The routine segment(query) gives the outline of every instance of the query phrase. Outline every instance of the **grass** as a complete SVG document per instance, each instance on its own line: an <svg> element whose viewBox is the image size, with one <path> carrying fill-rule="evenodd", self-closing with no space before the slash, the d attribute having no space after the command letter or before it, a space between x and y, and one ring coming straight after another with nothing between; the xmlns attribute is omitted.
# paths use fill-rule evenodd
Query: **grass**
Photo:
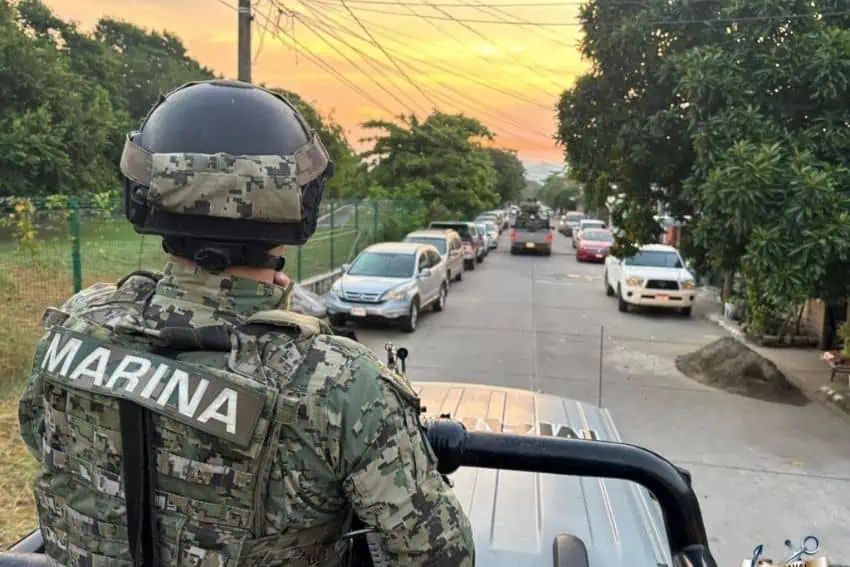
<svg viewBox="0 0 850 567"><path fill-rule="evenodd" d="M0 352L0 481L0 508L5 512L0 518L0 549L17 541L37 524L31 486L38 467L20 439L17 415L17 401L30 370L35 343L41 335L40 318L47 307L58 306L73 293L73 270L72 249L68 238L62 234L44 232L37 241L26 247L21 247L11 240L0 240L0 336L3 346ZM160 270L164 261L159 238L151 237L140 238L126 222L103 219L84 221L80 241L83 287L99 281L115 281L133 270L142 269ZM350 260L373 239L374 215L362 210L358 219L361 230L356 230L354 216L340 219L333 230L321 226L312 239L302 248L300 256L300 274L303 279L331 270ZM294 278L299 274L299 255L296 247L288 250L286 272Z"/></svg>

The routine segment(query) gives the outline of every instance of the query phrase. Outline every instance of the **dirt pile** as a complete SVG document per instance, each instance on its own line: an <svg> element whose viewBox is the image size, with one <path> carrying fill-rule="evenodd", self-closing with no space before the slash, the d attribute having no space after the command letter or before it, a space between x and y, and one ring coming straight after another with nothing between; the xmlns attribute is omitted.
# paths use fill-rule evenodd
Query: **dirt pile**
<svg viewBox="0 0 850 567"><path fill-rule="evenodd" d="M681 355L676 358L676 367L685 375L704 384L737 394L766 401L795 405L805 405L808 401L798 388L789 382L782 372L770 361L760 355L738 340L725 336L689 354Z"/></svg>

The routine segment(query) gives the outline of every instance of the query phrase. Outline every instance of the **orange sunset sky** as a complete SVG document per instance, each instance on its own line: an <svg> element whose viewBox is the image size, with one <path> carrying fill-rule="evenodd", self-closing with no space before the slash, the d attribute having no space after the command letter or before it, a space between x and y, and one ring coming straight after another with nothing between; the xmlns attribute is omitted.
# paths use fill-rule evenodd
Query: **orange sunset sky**
<svg viewBox="0 0 850 567"><path fill-rule="evenodd" d="M360 122L415 111L421 116L434 106L444 112L463 112L481 120L496 133L498 146L518 149L523 161L561 164L564 155L552 138L556 128L555 106L560 93L588 68L579 55L578 0L561 0L342 0L254 0L253 50L254 54L253 80L295 91L345 127L354 146L362 150ZM237 77L237 0L47 0L47 4L62 18L76 21L88 31L102 15L127 20L145 28L170 31L180 36L194 58L228 77ZM515 24L487 23L508 20ZM332 69L345 78L334 77Z"/></svg>

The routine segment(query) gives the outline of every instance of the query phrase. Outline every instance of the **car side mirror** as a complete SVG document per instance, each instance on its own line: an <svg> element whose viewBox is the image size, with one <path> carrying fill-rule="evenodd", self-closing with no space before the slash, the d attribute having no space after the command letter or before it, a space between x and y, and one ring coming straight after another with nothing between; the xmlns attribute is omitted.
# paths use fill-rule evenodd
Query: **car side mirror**
<svg viewBox="0 0 850 567"><path fill-rule="evenodd" d="M432 273L431 269L427 267L421 269L419 273L419 277L424 279L429 277L433 274Z"/></svg>
<svg viewBox="0 0 850 567"><path fill-rule="evenodd" d="M347 273L351 266L351 264L347 263L341 265L341 270L342 268L343 273Z"/></svg>

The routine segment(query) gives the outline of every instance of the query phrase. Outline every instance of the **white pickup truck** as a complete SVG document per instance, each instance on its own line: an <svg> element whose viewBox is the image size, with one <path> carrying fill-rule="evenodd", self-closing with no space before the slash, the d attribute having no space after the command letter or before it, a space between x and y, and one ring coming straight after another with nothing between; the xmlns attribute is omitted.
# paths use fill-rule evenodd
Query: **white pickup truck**
<svg viewBox="0 0 850 567"><path fill-rule="evenodd" d="M610 255L606 258L603 280L607 296L617 296L619 312L627 312L631 306L648 306L677 309L686 316L690 316L696 296L696 283L692 274L686 269L685 264L676 248L667 245L654 244L641 246L637 254L628 258L617 258Z"/></svg>

